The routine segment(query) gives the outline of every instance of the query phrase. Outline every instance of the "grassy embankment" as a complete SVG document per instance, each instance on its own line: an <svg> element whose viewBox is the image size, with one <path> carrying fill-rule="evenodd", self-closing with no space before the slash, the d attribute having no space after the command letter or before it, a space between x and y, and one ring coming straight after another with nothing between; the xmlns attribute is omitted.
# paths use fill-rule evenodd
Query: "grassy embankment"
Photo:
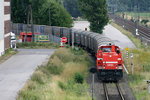
<svg viewBox="0 0 150 100"><path fill-rule="evenodd" d="M17 48L21 48L30 49L44 49L42 48L54 49L59 47L59 44L54 43L50 42L35 42L37 43L33 42L35 43L29 42L25 43L17 43Z"/></svg>
<svg viewBox="0 0 150 100"><path fill-rule="evenodd" d="M145 80L150 80L150 48L149 46L145 46L141 41L133 36L132 33L125 30L121 27L115 24L116 23L110 23L124 34L130 38L136 46L138 48L134 49L130 49L128 54L133 53L133 57L134 71L134 75L129 74L128 79L129 84L132 89L133 92L137 99L138 100L150 100L150 96L148 92L148 85ZM124 50L122 51L125 64L126 64L129 71L131 74L131 67L130 62L131 64L131 59L129 59L129 64L127 64L126 53L126 51Z"/></svg>
<svg viewBox="0 0 150 100"><path fill-rule="evenodd" d="M5 51L5 54L0 57L0 63L2 63L8 59L12 56L18 52L16 51L13 50L13 49L9 49Z"/></svg>
<svg viewBox="0 0 150 100"><path fill-rule="evenodd" d="M17 100L91 100L88 91L89 88L87 84L86 85L86 80L85 80L88 74L88 68L90 65L90 61L86 52L81 49L78 50L80 51L73 50L69 48L63 48L56 50L49 60L49 62L45 65L38 68L31 77L31 79L27 81L26 85L24 87L19 93Z"/></svg>

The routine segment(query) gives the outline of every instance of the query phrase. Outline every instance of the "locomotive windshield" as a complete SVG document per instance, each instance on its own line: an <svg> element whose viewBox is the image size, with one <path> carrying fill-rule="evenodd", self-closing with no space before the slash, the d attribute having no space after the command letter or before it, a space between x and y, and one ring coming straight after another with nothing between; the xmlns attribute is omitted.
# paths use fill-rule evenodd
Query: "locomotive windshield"
<svg viewBox="0 0 150 100"><path fill-rule="evenodd" d="M111 48L102 48L102 51L105 52L111 52Z"/></svg>

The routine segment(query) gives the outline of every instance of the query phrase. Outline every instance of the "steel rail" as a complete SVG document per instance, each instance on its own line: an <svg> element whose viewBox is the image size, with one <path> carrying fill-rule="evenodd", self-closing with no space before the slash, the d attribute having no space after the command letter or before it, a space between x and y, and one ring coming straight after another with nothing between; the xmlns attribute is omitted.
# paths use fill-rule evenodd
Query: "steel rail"
<svg viewBox="0 0 150 100"><path fill-rule="evenodd" d="M108 94L108 92L107 87L105 83L103 83L104 92L106 99L106 100L110 100Z"/></svg>
<svg viewBox="0 0 150 100"><path fill-rule="evenodd" d="M120 87L118 82L117 84L116 82L116 86L118 91L121 98L121 100L125 100L125 99L122 92Z"/></svg>

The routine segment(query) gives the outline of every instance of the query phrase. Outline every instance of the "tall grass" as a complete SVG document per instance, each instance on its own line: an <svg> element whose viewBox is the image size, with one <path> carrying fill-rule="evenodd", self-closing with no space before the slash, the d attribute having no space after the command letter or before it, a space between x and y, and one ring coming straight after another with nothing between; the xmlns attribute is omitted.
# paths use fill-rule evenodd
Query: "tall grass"
<svg viewBox="0 0 150 100"><path fill-rule="evenodd" d="M28 42L24 43L25 42L21 43L17 43L17 48L35 48L33 49L42 48L57 48L60 46L58 44L50 42Z"/></svg>
<svg viewBox="0 0 150 100"><path fill-rule="evenodd" d="M57 50L56 51L53 55L52 55L47 64L47 65L39 67L32 76L30 80L28 80L28 81L24 87L19 93L17 100L90 100L90 96L88 92L88 85L87 85L85 80L87 76L88 68L90 64L90 60L88 58L88 54L87 56L86 52L81 49L78 50L80 51L73 50L69 48L61 48Z"/></svg>
<svg viewBox="0 0 150 100"><path fill-rule="evenodd" d="M0 57L0 63L2 63L6 60L10 58L11 56L16 54L17 52L18 51L14 51L14 50L10 48L11 49L7 49L5 52L5 54Z"/></svg>
<svg viewBox="0 0 150 100"><path fill-rule="evenodd" d="M141 41L133 36L132 33L129 32L125 30L121 27L114 23L112 23L112 25L122 32L124 34L128 36L136 46L138 48L132 49L130 47L129 52L129 58L127 62L126 55L126 50L123 50L122 53L124 59L124 63L126 64L128 71L129 69L130 75L128 77L129 84L133 92L137 99L138 100L150 100L150 96L148 92L148 85L146 81L146 80L150 80L150 48L149 46L145 46ZM133 60L132 58L133 62L134 70L134 75L131 74L131 61L130 54L133 53Z"/></svg>

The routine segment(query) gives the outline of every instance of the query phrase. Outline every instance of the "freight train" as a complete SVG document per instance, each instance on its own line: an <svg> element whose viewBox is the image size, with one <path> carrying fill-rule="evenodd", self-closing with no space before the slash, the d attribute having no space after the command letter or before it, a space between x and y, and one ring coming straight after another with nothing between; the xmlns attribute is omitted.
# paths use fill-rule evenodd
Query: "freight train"
<svg viewBox="0 0 150 100"><path fill-rule="evenodd" d="M105 35L92 32L85 31L73 29L63 27L49 26L44 26L34 25L35 28L38 28L39 26L39 30L42 29L44 30L38 31L36 29L35 30L40 33L42 32L46 33L50 35L54 35L56 37L66 37L67 39L67 43L68 45L72 45L72 41L76 46L80 46L88 50L97 57L97 70L99 78L99 79L104 81L107 80L120 80L123 76L123 61L121 57L121 52L119 47L115 45L114 44L112 40L111 40L107 37ZM13 29L17 32L19 31L16 31L19 26L27 27L26 26L26 25L15 24L14 26L13 24ZM21 29L20 31L22 31Z"/></svg>
<svg viewBox="0 0 150 100"><path fill-rule="evenodd" d="M113 41L107 37L105 35L92 32L79 30L66 28L56 27L52 27L52 34L58 37L67 37L67 44L72 45L73 40L74 41L74 45L80 46L90 51L97 57L97 70L99 79L103 81L117 81L121 79L122 79L123 75L123 60L122 60L120 48L118 46L114 45Z"/></svg>

